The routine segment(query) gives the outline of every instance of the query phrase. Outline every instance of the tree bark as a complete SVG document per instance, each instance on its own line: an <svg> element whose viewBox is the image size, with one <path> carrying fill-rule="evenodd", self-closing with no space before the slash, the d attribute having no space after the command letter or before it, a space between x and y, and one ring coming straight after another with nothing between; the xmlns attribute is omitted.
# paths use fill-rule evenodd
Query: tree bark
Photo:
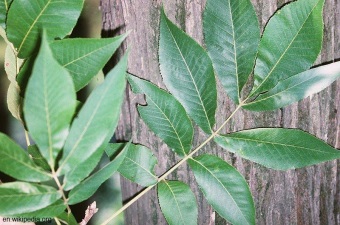
<svg viewBox="0 0 340 225"><path fill-rule="evenodd" d="M235 166L242 173L249 184L254 198L256 209L256 224L319 225L340 225L340 170L339 161L333 161L306 168L281 172L268 169L235 156L218 147L211 142L206 145L202 151L216 154ZM140 1L122 0L101 0L103 15L103 29L105 34L118 33L110 31L131 32L119 54L122 55L126 48L130 49L128 72L151 81L164 88L160 74L158 59L159 19L161 4L161 0L144 0ZM258 127L276 127L299 128L320 138L336 148L340 148L340 80L337 81L324 91L283 109L270 112L258 113L249 112L244 110L238 112L230 123L224 129L222 133ZM147 127L139 117L135 105L145 103L143 96L134 95L128 87L126 91L126 97L116 135L117 140L132 140L148 147L153 150L158 159L158 164L155 169L157 175L161 175L179 160ZM203 43L202 24L202 11L204 10L205 0L170 0L163 2L166 14L179 26L201 44ZM325 5L324 12L325 29L323 50L316 64L333 61L340 58L340 2L336 0L327 0ZM167 224L159 208L156 190L153 189L125 211L125 223L129 225L138 225L145 224L151 225ZM225 220L219 217L207 203L197 186L192 174L186 164L172 174L168 179L178 179L189 184L196 195L199 206L199 215L198 224L202 225L211 224L228 224ZM256 10L262 29L270 17L276 10L288 1L282 0L252 0ZM219 106L216 116L217 126L221 125L228 115L235 109L235 104L225 95L219 83ZM133 197L143 188L122 178L123 199L126 202ZM206 139L206 135L197 128L194 147Z"/></svg>

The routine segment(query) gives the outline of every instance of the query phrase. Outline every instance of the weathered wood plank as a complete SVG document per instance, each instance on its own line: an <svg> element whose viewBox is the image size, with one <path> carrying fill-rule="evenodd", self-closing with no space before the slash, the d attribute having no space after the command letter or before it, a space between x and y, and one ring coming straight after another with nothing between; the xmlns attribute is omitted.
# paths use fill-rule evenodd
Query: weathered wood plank
<svg viewBox="0 0 340 225"><path fill-rule="evenodd" d="M245 177L249 184L256 204L257 218L257 224L296 224L307 225L340 224L340 169L337 160L308 168L283 172L274 171L246 161L227 153L210 142L204 149L204 151L218 154L237 167ZM130 49L129 62L129 72L149 80L164 88L158 66L158 56L157 52L159 33L158 23L161 4L161 0L145 0L141 1L123 0L100 0L103 12L103 26L104 34L121 27L120 32L132 30L121 53L128 45ZM340 96L340 80L321 93L281 110L263 113L253 113L245 111L238 112L231 123L223 130L226 132L257 127L295 127L309 132L326 141L335 147L340 148ZM156 170L156 174L162 174L179 160L173 154L145 125L138 116L136 109L136 103L144 103L143 97L134 95L127 89L123 111L116 135L117 140L128 140L132 138L135 143L140 143L151 148L159 160ZM170 0L163 3L169 18L200 43L203 43L202 26L202 13L206 0ZM324 13L325 27L323 50L317 64L340 58L340 2L336 0L327 0ZM167 224L159 211L158 201L155 190L152 190L126 211L126 224L132 225L147 224ZM196 194L199 205L199 224L227 224L223 219L214 214L197 187L191 173L185 165L168 178L179 179L190 184ZM256 10L262 29L275 10L285 4L288 0L252 0ZM226 117L230 114L235 107L224 93L220 90L217 125L221 125ZM127 201L143 188L122 179L123 198ZM195 146L202 141L205 136L202 132L195 140Z"/></svg>

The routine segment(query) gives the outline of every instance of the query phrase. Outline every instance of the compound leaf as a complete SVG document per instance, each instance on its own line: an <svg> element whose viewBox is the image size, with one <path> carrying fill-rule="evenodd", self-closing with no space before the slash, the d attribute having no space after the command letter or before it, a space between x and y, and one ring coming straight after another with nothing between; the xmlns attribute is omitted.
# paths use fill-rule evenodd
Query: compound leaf
<svg viewBox="0 0 340 225"><path fill-rule="evenodd" d="M43 38L39 53L35 61L32 74L29 80L26 90L24 102L24 115L27 126L31 136L36 143L41 153L51 167L54 167L55 160L57 156L64 144L69 130L69 123L70 123L74 113L76 105L76 96L72 80L67 71L67 70L60 66L54 58L45 38Z"/></svg>
<svg viewBox="0 0 340 225"><path fill-rule="evenodd" d="M260 42L258 55L254 72L254 87L251 95L253 96L269 90L275 86L279 81L304 71L310 67L316 59L321 49L323 36L323 19L322 15L324 0L300 0L291 3L278 10L270 20L266 27Z"/></svg>
<svg viewBox="0 0 340 225"><path fill-rule="evenodd" d="M151 130L157 135L171 148L179 155L183 157L188 154L192 146L193 134L194 133L191 121L187 115L185 110L181 104L171 95L151 83L134 76L129 76L128 79L131 86L134 92L137 93L145 94L147 103L147 106L137 106L141 117Z"/></svg>
<svg viewBox="0 0 340 225"><path fill-rule="evenodd" d="M169 225L196 225L197 223L198 211L197 206L196 199L189 186L182 182L178 181L162 181L157 186L159 202L162 211Z"/></svg>
<svg viewBox="0 0 340 225"><path fill-rule="evenodd" d="M161 13L160 32L159 55L160 68L164 83L168 89L183 106L189 115L202 130L207 133L212 133L212 128L215 123L215 113L217 105L217 100L216 81L211 60L203 48L196 42L171 22L166 16L163 9Z"/></svg>
<svg viewBox="0 0 340 225"><path fill-rule="evenodd" d="M207 0L206 7L204 13L203 23L205 42L210 56L217 74L226 91L234 102L239 103L241 91L253 69L259 41L260 39L260 30L256 14L250 0Z"/></svg>
<svg viewBox="0 0 340 225"><path fill-rule="evenodd" d="M189 164L194 173L197 182L205 197L209 203L222 217L236 225L255 224L255 208L251 193L246 182L240 173L234 168L226 162L215 156L205 154L188 160Z"/></svg>
<svg viewBox="0 0 340 225"><path fill-rule="evenodd" d="M270 168L280 170L286 170L304 167L331 160L340 158L340 152L319 139L307 133L297 129L269 128L260 128L258 129L246 130L222 136L216 137L215 140L220 146L245 158Z"/></svg>
<svg viewBox="0 0 340 225"><path fill-rule="evenodd" d="M37 0L33 1L29 0L14 0L8 12L7 23L7 34L9 41L11 41L17 50L19 58L26 58L32 54L37 46L42 29L46 30L47 34L50 39L59 38L63 38L72 31L80 15L84 0Z"/></svg>

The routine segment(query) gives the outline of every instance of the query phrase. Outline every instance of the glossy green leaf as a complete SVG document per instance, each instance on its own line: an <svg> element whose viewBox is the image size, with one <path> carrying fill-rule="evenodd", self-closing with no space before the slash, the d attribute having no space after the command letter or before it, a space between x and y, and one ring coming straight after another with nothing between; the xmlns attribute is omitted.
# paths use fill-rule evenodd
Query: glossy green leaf
<svg viewBox="0 0 340 225"><path fill-rule="evenodd" d="M215 140L218 144L229 151L236 153L242 157L263 165L269 168L280 170L285 170L299 168L308 166L334 159L340 158L340 151L333 148L324 142L309 134L300 130L296 129L270 128L261 128L242 131L223 136L216 137Z"/></svg>
<svg viewBox="0 0 340 225"><path fill-rule="evenodd" d="M340 62L334 63L308 70L278 82L278 83L274 88L267 92L258 96L255 100L244 105L243 108L250 110L258 111L269 110L273 110L284 107L323 90L340 77Z"/></svg>
<svg viewBox="0 0 340 225"><path fill-rule="evenodd" d="M9 8L13 0L0 0L0 26L4 28L5 30L6 26L6 19Z"/></svg>
<svg viewBox="0 0 340 225"><path fill-rule="evenodd" d="M142 186L148 186L152 185L156 183L158 179L154 172L154 167L157 163L157 158L153 154L150 149L143 146L139 145L130 144L126 154L123 162L120 166L118 170L120 173L122 175L133 182L140 184Z"/></svg>
<svg viewBox="0 0 340 225"><path fill-rule="evenodd" d="M33 71L28 83L26 90L24 102L24 114L27 127L30 134L37 145L41 153L51 167L54 167L55 160L64 144L68 134L69 126L75 110L76 102L76 96L72 80L67 71L67 70L60 66L54 58L45 38L43 38L39 53L35 61Z"/></svg>
<svg viewBox="0 0 340 225"><path fill-rule="evenodd" d="M234 168L226 162L215 156L204 154L189 160L189 164L194 173L197 182L205 197L209 203L219 214L221 216L233 224L238 225L255 224L255 208L251 193L246 182L240 173Z"/></svg>
<svg viewBox="0 0 340 225"><path fill-rule="evenodd" d="M44 208L30 213L26 213L18 215L15 215L22 218L45 218L43 219L56 217L58 216L64 212L66 208L66 206L63 201L64 200L59 199L54 203Z"/></svg>
<svg viewBox="0 0 340 225"><path fill-rule="evenodd" d="M90 156L87 159L80 163L76 166L70 171L65 174L64 181L64 187L63 189L67 191L70 190L80 183L83 180L93 171L100 161L102 157L104 150L103 146L99 148Z"/></svg>
<svg viewBox="0 0 340 225"><path fill-rule="evenodd" d="M68 204L72 205L83 201L91 197L96 191L100 186L103 183L113 175L117 170L123 161L125 157L127 151L122 150L124 151L115 158L115 159L106 165L98 171L92 175L75 187L70 191L68 200Z"/></svg>
<svg viewBox="0 0 340 225"><path fill-rule="evenodd" d="M68 212L64 212L57 217L63 224L70 225L78 225L78 223L71 212L71 214L66 213Z"/></svg>
<svg viewBox="0 0 340 225"><path fill-rule="evenodd" d="M37 165L41 168L47 171L50 171L51 169L47 162L43 157L40 152L37 146L35 145L30 145L32 146L28 146L27 151L34 163Z"/></svg>
<svg viewBox="0 0 340 225"><path fill-rule="evenodd" d="M4 134L0 133L0 171L6 174L19 180L35 182L46 181L52 179L49 174L44 171L34 164L24 150L8 137Z"/></svg>
<svg viewBox="0 0 340 225"><path fill-rule="evenodd" d="M239 103L241 91L253 69L258 46L260 38L260 30L256 14L250 0L207 0L206 7L204 13L203 26L204 30L205 42L216 72L223 86L228 94L234 102Z"/></svg>
<svg viewBox="0 0 340 225"><path fill-rule="evenodd" d="M151 83L134 76L129 76L129 82L132 88L135 93L145 94L147 103L147 106L137 106L141 117L151 130L158 136L172 149L179 155L183 157L188 154L191 149L194 132L190 118L187 115L185 110L179 102L171 95Z"/></svg>
<svg viewBox="0 0 340 225"><path fill-rule="evenodd" d="M198 210L197 207L196 199L189 186L182 182L178 181L162 181L157 186L159 202L162 211L169 225L197 225Z"/></svg>
<svg viewBox="0 0 340 225"><path fill-rule="evenodd" d="M63 155L60 161L60 167L57 172L61 175L72 170L89 158L94 152L105 147L112 136L116 127L119 118L121 105L122 105L126 82L125 78L127 66L127 55L125 55L119 63L109 73L106 77L105 81L94 90L84 104L77 117L72 124L69 135L64 146Z"/></svg>
<svg viewBox="0 0 340 225"><path fill-rule="evenodd" d="M84 39L67 39L51 42L51 49L57 61L64 67L69 71L74 83L76 91L82 88L90 82L90 81L105 65L119 46L123 41L127 35L124 35L113 38L97 39L92 39L88 38Z"/></svg>
<svg viewBox="0 0 340 225"><path fill-rule="evenodd" d="M207 133L212 133L212 128L215 123L215 113L217 105L217 100L216 81L211 60L203 48L189 36L173 24L166 16L163 9L161 13L160 31L159 54L160 69L164 82L168 89L183 106L189 115L202 130Z"/></svg>
<svg viewBox="0 0 340 225"><path fill-rule="evenodd" d="M4 183L0 185L0 215L4 216L8 216L15 215L32 212L42 209L52 204L57 201L61 197L61 193L55 189L49 186L39 185L22 182L12 182L10 183Z"/></svg>
<svg viewBox="0 0 340 225"><path fill-rule="evenodd" d="M59 38L63 38L72 31L79 17L83 4L84 0L37 0L33 1L29 0L15 0L11 5L9 12L8 10L7 25L7 34L8 38L14 45L18 53L18 57L22 58L26 58L32 54L37 46L42 29L46 30L47 34L50 39Z"/></svg>
<svg viewBox="0 0 340 225"><path fill-rule="evenodd" d="M289 4L278 10L270 20L266 27L260 42L258 56L256 63L254 74L254 87L252 92L252 96L267 91L274 87L279 81L304 71L313 65L321 49L323 34L323 19L322 15L324 0L299 0Z"/></svg>

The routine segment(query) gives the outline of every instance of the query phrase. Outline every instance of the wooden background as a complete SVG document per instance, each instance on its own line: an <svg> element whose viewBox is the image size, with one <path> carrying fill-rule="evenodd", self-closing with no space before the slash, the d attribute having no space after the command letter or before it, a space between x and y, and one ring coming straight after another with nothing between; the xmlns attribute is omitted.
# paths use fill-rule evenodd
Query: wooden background
<svg viewBox="0 0 340 225"><path fill-rule="evenodd" d="M228 153L211 142L205 147L203 151L216 154L224 158L235 166L245 177L250 186L256 206L256 224L291 225L295 224L306 225L327 225L340 224L340 170L339 161L332 161L316 166L284 172L273 171L256 164L243 160ZM103 12L103 35L110 36L130 30L130 34L119 54L123 53L128 45L130 50L129 59L129 72L163 86L158 63L159 17L161 4L161 0L101 0L101 8ZM276 127L299 128L317 136L336 148L340 148L340 80L324 91L281 110L262 113L254 113L246 111L239 111L231 122L222 132L227 132L257 127ZM126 98L116 136L117 140L128 140L132 138L134 143L139 143L151 148L159 161L155 173L159 176L179 160L146 126L135 111L137 103L144 104L143 96L136 96L127 88ZM166 13L174 22L200 43L203 44L202 25L202 14L205 4L205 0L169 0L163 1ZM316 64L331 62L340 58L340 0L326 0L324 11L325 32L323 50ZM125 211L126 225L155 225L166 224L165 220L160 211L155 188ZM190 184L196 195L199 203L199 225L220 224L227 224L225 220L218 216L209 206L198 189L192 174L185 164L173 174L168 179L178 179ZM252 0L256 10L262 29L272 14L288 1L280 0ZM217 125L221 125L224 120L236 107L220 88L219 99L219 106L216 117ZM122 179L123 200L127 201L143 188ZM203 141L206 136L196 128L199 133L195 140L194 147Z"/></svg>

